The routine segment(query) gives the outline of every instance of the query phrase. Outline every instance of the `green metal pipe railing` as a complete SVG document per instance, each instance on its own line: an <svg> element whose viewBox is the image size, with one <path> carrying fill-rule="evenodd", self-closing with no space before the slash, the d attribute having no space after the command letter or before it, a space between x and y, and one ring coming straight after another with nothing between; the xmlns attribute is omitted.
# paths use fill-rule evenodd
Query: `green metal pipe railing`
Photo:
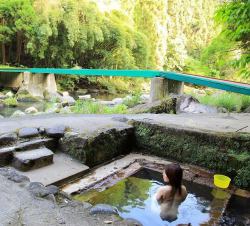
<svg viewBox="0 0 250 226"><path fill-rule="evenodd" d="M211 78L203 76L173 72L162 71L152 70L116 70L94 69L69 69L47 68L28 68L16 69L0 68L0 72L13 72L17 73L28 72L35 74L57 74L66 75L89 76L110 76L133 77L137 77L148 78L161 77L182 82L191 83L197 85L205 86L209 87L228 91L248 95L250 95L250 84L236 82L218 79Z"/></svg>

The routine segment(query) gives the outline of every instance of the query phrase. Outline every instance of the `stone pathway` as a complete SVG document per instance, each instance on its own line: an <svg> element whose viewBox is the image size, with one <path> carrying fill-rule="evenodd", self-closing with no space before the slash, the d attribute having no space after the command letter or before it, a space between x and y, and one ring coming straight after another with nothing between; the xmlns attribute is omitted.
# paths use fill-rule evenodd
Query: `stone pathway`
<svg viewBox="0 0 250 226"><path fill-rule="evenodd" d="M27 176L30 180L32 182L40 182L44 185L46 186L51 184L55 184L57 185L64 181L61 180L68 179L73 179L73 177L78 177L88 171L89 167L70 157L70 156L63 153L55 153L54 155L54 159L53 164L37 169L31 171L25 172L18 172L21 174Z"/></svg>
<svg viewBox="0 0 250 226"><path fill-rule="evenodd" d="M90 133L97 130L118 127L122 128L127 127L126 123L121 121L123 118L132 119L146 119L153 120L159 123L174 127L183 127L195 130L205 130L225 132L234 132L238 130L242 132L250 132L250 114L224 113L219 114L181 114L177 115L171 114L149 114L127 115L85 115L77 114L63 115L55 114L49 115L27 116L16 118L8 118L0 119L0 134L14 131L19 128L26 127L44 127L60 125L65 125L79 132Z"/></svg>

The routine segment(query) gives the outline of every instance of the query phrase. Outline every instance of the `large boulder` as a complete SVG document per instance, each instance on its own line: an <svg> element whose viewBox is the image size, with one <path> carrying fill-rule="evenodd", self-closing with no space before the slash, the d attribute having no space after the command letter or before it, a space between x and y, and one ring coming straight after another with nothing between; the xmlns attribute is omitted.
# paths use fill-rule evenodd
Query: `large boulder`
<svg viewBox="0 0 250 226"><path fill-rule="evenodd" d="M171 95L173 96L171 97L176 99L176 111L177 115L179 113L218 113L218 109L215 107L202 104L195 98L189 95Z"/></svg>
<svg viewBox="0 0 250 226"><path fill-rule="evenodd" d="M63 106L71 106L75 104L75 99L72 97L68 95L63 95L65 96L62 96L61 102Z"/></svg>
<svg viewBox="0 0 250 226"><path fill-rule="evenodd" d="M143 104L138 105L130 109L129 108L129 113L135 114L142 113L157 113L155 114L162 113L175 113L176 111L176 106L175 99L169 97L162 100L154 101L155 102L150 102Z"/></svg>
<svg viewBox="0 0 250 226"><path fill-rule="evenodd" d="M47 90L46 89L43 93L44 98L46 101L53 102L61 102L62 97L59 93L55 92L50 92Z"/></svg>
<svg viewBox="0 0 250 226"><path fill-rule="evenodd" d="M33 96L29 91L24 89L20 89L20 91L19 89L16 95L18 101L27 102L38 102L42 100L42 99L44 99L39 96Z"/></svg>

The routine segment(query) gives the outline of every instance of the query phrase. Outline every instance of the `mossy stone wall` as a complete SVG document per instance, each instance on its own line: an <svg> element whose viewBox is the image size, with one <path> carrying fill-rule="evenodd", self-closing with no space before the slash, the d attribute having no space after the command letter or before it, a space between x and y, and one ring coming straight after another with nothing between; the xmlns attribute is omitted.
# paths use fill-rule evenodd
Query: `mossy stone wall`
<svg viewBox="0 0 250 226"><path fill-rule="evenodd" d="M223 173L233 178L233 182L238 186L246 188L250 188L250 134L244 133L226 133L199 131L195 131L184 129L170 128L164 125L160 125L149 122L139 121L132 121L135 131L136 145L142 152L174 160L185 163L189 163L205 167L218 173Z"/></svg>
<svg viewBox="0 0 250 226"><path fill-rule="evenodd" d="M82 162L90 167L109 161L113 158L123 154L129 153L134 145L134 139L133 130L132 126L127 128L119 129L111 129L104 132L99 132L95 134L89 135L79 134L81 135L67 135L60 140L60 144L61 150L69 154Z"/></svg>

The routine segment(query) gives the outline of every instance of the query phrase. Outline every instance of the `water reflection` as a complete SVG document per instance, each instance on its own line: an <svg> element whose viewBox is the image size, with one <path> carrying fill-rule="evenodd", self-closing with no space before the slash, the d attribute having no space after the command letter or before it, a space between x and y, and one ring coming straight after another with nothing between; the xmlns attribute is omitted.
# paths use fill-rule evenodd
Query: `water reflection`
<svg viewBox="0 0 250 226"><path fill-rule="evenodd" d="M185 201L179 206L177 219L173 222L163 221L160 217L160 207L155 198L156 191L163 185L162 181L150 179L140 178L132 176L125 179L119 182L113 186L101 192L95 191L93 190L83 194L77 195L73 198L83 201L87 201L94 205L94 204L103 203L111 205L117 208L121 217L126 218L132 218L138 220L145 226L170 225L186 224L190 223L195 226L209 221L210 217L211 202L212 198L210 189L204 186L193 184L186 183L187 189L189 193ZM205 192L205 196L201 195Z"/></svg>

